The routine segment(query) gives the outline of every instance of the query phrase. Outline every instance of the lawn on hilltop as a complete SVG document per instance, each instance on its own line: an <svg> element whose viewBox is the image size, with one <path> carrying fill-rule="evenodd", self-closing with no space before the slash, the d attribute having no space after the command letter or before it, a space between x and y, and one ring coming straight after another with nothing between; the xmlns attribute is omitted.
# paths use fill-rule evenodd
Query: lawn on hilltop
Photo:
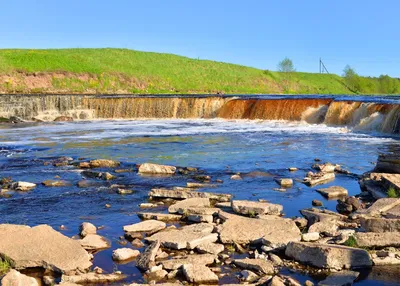
<svg viewBox="0 0 400 286"><path fill-rule="evenodd" d="M169 54L136 51L124 49L59 49L37 50L4 49L0 51L0 93L71 93L94 94L213 94L217 93L230 94L275 94L279 93L298 94L350 94L354 92L347 87L343 78L334 74L322 74L297 72L288 74L227 63L195 59Z"/></svg>

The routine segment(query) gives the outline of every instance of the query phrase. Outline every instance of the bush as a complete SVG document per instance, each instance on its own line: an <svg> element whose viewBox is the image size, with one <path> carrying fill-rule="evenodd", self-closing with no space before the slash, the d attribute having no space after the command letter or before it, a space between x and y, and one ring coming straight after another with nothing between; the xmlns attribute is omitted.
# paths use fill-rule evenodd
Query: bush
<svg viewBox="0 0 400 286"><path fill-rule="evenodd" d="M352 247L358 247L358 245L356 240L354 236L350 236L344 243L345 246Z"/></svg>
<svg viewBox="0 0 400 286"><path fill-rule="evenodd" d="M387 194L389 198L398 198L399 196L399 191L392 187L391 187L387 190Z"/></svg>

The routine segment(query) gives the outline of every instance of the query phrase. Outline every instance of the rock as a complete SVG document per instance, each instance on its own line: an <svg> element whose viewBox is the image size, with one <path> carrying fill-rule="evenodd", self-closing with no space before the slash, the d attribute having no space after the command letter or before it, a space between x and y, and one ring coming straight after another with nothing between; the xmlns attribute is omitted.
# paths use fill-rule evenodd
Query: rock
<svg viewBox="0 0 400 286"><path fill-rule="evenodd" d="M136 265L140 270L145 271L154 266L155 258L160 247L160 241L156 240L154 242L145 249L143 253L140 254L136 262Z"/></svg>
<svg viewBox="0 0 400 286"><path fill-rule="evenodd" d="M322 201L314 199L312 202L312 205L315 206L323 206L323 205Z"/></svg>
<svg viewBox="0 0 400 286"><path fill-rule="evenodd" d="M367 232L400 232L400 219L396 219L376 218L360 218L361 227Z"/></svg>
<svg viewBox="0 0 400 286"><path fill-rule="evenodd" d="M147 280L152 281L158 281L164 279L168 274L168 272L162 269L158 269L160 270L152 271L148 274Z"/></svg>
<svg viewBox="0 0 400 286"><path fill-rule="evenodd" d="M374 202L369 208L357 211L358 214L369 216L378 216L394 208L399 205L400 205L400 199L396 198L381 198Z"/></svg>
<svg viewBox="0 0 400 286"><path fill-rule="evenodd" d="M335 221L320 221L322 222L317 222L311 225L308 230L309 233L321 233L328 236L336 236L338 231L338 223Z"/></svg>
<svg viewBox="0 0 400 286"><path fill-rule="evenodd" d="M348 191L344 188L339 186L331 186L331 187L319 189L316 191L318 192L327 198L334 198L348 195Z"/></svg>
<svg viewBox="0 0 400 286"><path fill-rule="evenodd" d="M338 200L338 204L336 205L336 209L340 214L349 215L353 210L353 209L352 205L348 204L344 201L340 200Z"/></svg>
<svg viewBox="0 0 400 286"><path fill-rule="evenodd" d="M137 248L141 248L145 246L144 243L138 238L136 238L131 242L132 246L133 246Z"/></svg>
<svg viewBox="0 0 400 286"><path fill-rule="evenodd" d="M270 218L264 219L248 218L227 213L220 211L219 215L225 222L221 225L219 225L218 232L220 236L220 241L223 243L235 243L246 244L263 239L266 243L284 245L290 241L300 241L300 231L292 220L274 216L264 216Z"/></svg>
<svg viewBox="0 0 400 286"><path fill-rule="evenodd" d="M316 208L308 208L310 209L306 209L300 210L300 213L308 220L309 224L312 224L316 222L329 221L343 221L347 219L347 216L342 215L328 210L324 210Z"/></svg>
<svg viewBox="0 0 400 286"><path fill-rule="evenodd" d="M35 278L22 274L19 272L13 269L11 269L1 280L1 285L4 286L39 286L39 284Z"/></svg>
<svg viewBox="0 0 400 286"><path fill-rule="evenodd" d="M22 191L22 192L31 190L36 187L36 184L27 182L18 181L13 183L12 182L11 189L18 191Z"/></svg>
<svg viewBox="0 0 400 286"><path fill-rule="evenodd" d="M126 233L135 232L137 232L151 234L166 228L166 226L165 222L163 222L155 220L147 220L138 223L122 227Z"/></svg>
<svg viewBox="0 0 400 286"><path fill-rule="evenodd" d="M232 195L230 194L215 193L205 192L189 191L185 190L173 189L175 190L161 189L152 189L149 193L149 197L162 198L182 199L197 198L207 198L221 202L227 202L231 200Z"/></svg>
<svg viewBox="0 0 400 286"><path fill-rule="evenodd" d="M101 177L100 178L104 180L108 180L106 181L116 179L117 177L113 175L108 172L103 172L105 173L101 173Z"/></svg>
<svg viewBox="0 0 400 286"><path fill-rule="evenodd" d="M127 260L132 259L140 255L140 252L138 250L134 250L129 248L121 248L113 251L112 256L113 260L119 261L123 261Z"/></svg>
<svg viewBox="0 0 400 286"><path fill-rule="evenodd" d="M91 167L89 162L80 162L78 166L78 167L82 169L86 169Z"/></svg>
<svg viewBox="0 0 400 286"><path fill-rule="evenodd" d="M201 183L187 182L187 187L190 188L215 188L218 186L214 184Z"/></svg>
<svg viewBox="0 0 400 286"><path fill-rule="evenodd" d="M129 189L126 189L118 188L116 192L119 194L123 195L130 194L134 193L134 191Z"/></svg>
<svg viewBox="0 0 400 286"><path fill-rule="evenodd" d="M358 272L346 270L345 271L341 271L336 273L331 274L324 280L318 283L318 286L345 286L352 285L354 281L358 278L359 274Z"/></svg>
<svg viewBox="0 0 400 286"><path fill-rule="evenodd" d="M280 215L283 210L283 206L282 205L269 203L259 202L240 200L233 200L232 203L232 208L234 212L241 214L253 216L266 214L275 215Z"/></svg>
<svg viewBox="0 0 400 286"><path fill-rule="evenodd" d="M183 214L187 208L194 207L210 207L210 199L208 198L190 198L183 200L176 203L170 206L169 205L168 212L171 213L178 213Z"/></svg>
<svg viewBox="0 0 400 286"><path fill-rule="evenodd" d="M348 204L352 206L353 211L358 211L356 210L362 209L362 205L361 201L357 198L352 196L353 197L350 197L346 198L345 202L347 203L345 204Z"/></svg>
<svg viewBox="0 0 400 286"><path fill-rule="evenodd" d="M112 160L102 159L98 159L96 160L91 160L89 163L90 167L93 168L114 168L119 166L120 164L120 162Z"/></svg>
<svg viewBox="0 0 400 286"><path fill-rule="evenodd" d="M134 171L131 169L115 169L114 172L117 173L128 173Z"/></svg>
<svg viewBox="0 0 400 286"><path fill-rule="evenodd" d="M161 165L149 163L143 163L145 164L141 164L138 170L139 173L144 174L164 174L168 175L175 174L176 170L176 167L173 166Z"/></svg>
<svg viewBox="0 0 400 286"><path fill-rule="evenodd" d="M219 236L215 233L211 233L215 227L211 224L201 223L199 224L189 225L176 229L171 229L159 232L151 236L146 238L147 241L151 241L160 240L162 246L167 248L176 249L193 249L197 246L203 243L212 242L216 242Z"/></svg>
<svg viewBox="0 0 400 286"><path fill-rule="evenodd" d="M293 220L297 226L298 227L301 229L307 227L308 223L307 219L299 217L297 217L294 219Z"/></svg>
<svg viewBox="0 0 400 286"><path fill-rule="evenodd" d="M344 268L370 267L373 264L367 251L360 249L337 245L330 245L316 244L305 242L290 242L286 248L285 255L298 261L301 263L309 264L318 268L323 268L340 270Z"/></svg>
<svg viewBox="0 0 400 286"><path fill-rule="evenodd" d="M333 173L335 171L336 165L334 165L330 163L327 163L323 164L314 164L312 167L315 169L324 173Z"/></svg>
<svg viewBox="0 0 400 286"><path fill-rule="evenodd" d="M271 280L269 284L267 285L270 286L286 286L286 284L284 280L278 276L274 276Z"/></svg>
<svg viewBox="0 0 400 286"><path fill-rule="evenodd" d="M399 155L396 151L395 153L387 154L380 154L378 158L377 164L375 168L375 171L379 172L394 173L400 173L400 157Z"/></svg>
<svg viewBox="0 0 400 286"><path fill-rule="evenodd" d="M311 172L304 178L303 182L307 185L312 186L326 183L335 179L335 174L333 173L317 173L315 174Z"/></svg>
<svg viewBox="0 0 400 286"><path fill-rule="evenodd" d="M298 170L298 168L294 167L290 167L287 169L291 172L294 172Z"/></svg>
<svg viewBox="0 0 400 286"><path fill-rule="evenodd" d="M213 223L213 215L209 215L195 214L191 214L187 216L187 220L192 222L201 223L199 222Z"/></svg>
<svg viewBox="0 0 400 286"><path fill-rule="evenodd" d="M35 267L47 269L68 274L73 274L76 272L88 269L92 265L89 254L82 248L78 241L69 238L54 230L50 226L44 225L35 226L31 228L27 226L7 224L2 224L0 227L0 255L8 258L13 261L13 267L16 269L35 268Z"/></svg>
<svg viewBox="0 0 400 286"><path fill-rule="evenodd" d="M11 116L8 121L11 123L20 123L27 122L21 118L17 116Z"/></svg>
<svg viewBox="0 0 400 286"><path fill-rule="evenodd" d="M268 254L269 258L273 264L275 266L279 266L283 265L283 261L278 255L271 253Z"/></svg>
<svg viewBox="0 0 400 286"><path fill-rule="evenodd" d="M47 187L58 187L71 186L72 184L70 182L62 180L45 180L47 181L43 181L42 184L43 185Z"/></svg>
<svg viewBox="0 0 400 286"><path fill-rule="evenodd" d="M80 236L83 237L84 237L90 234L96 234L97 230L96 226L91 223L87 222L83 222L80 226L79 228L80 232Z"/></svg>
<svg viewBox="0 0 400 286"><path fill-rule="evenodd" d="M84 237L84 238L80 240L80 243L83 248L87 250L94 251L105 249L109 248L111 246L110 242L103 237L96 234L89 234Z"/></svg>
<svg viewBox="0 0 400 286"><path fill-rule="evenodd" d="M233 175L229 178L232 180L242 180L242 177L238 174L234 174L236 175Z"/></svg>
<svg viewBox="0 0 400 286"><path fill-rule="evenodd" d="M254 282L255 281L259 278L258 275L251 271L247 270L244 270L240 272L241 276L243 281L250 283Z"/></svg>
<svg viewBox="0 0 400 286"><path fill-rule="evenodd" d="M56 281L55 283L55 278L51 276L43 276L43 280L42 278L44 285L52 286L55 285Z"/></svg>
<svg viewBox="0 0 400 286"><path fill-rule="evenodd" d="M309 242L317 241L320 237L319 232L311 232L307 233L303 233L302 236L302 241Z"/></svg>
<svg viewBox="0 0 400 286"><path fill-rule="evenodd" d="M308 280L306 280L304 284L304 286L314 286L314 283L312 281Z"/></svg>
<svg viewBox="0 0 400 286"><path fill-rule="evenodd" d="M88 273L79 275L70 276L64 275L61 277L62 282L66 282L80 284L95 283L99 283L114 282L124 280L126 277L126 275L116 273L108 274L98 274L94 272L90 272L92 273Z"/></svg>
<svg viewBox="0 0 400 286"><path fill-rule="evenodd" d="M224 246L223 244L211 243L204 243L197 246L196 249L199 253L203 253L218 254L224 251Z"/></svg>
<svg viewBox="0 0 400 286"><path fill-rule="evenodd" d="M149 220L168 221L178 221L182 219L182 215L171 214L159 213L148 213L140 212L142 213L137 213L138 217L145 220Z"/></svg>
<svg viewBox="0 0 400 286"><path fill-rule="evenodd" d="M198 265L186 264L182 266L183 273L184 275L189 282L198 284L207 283L218 283L218 276L214 273L207 267L202 265Z"/></svg>
<svg viewBox="0 0 400 286"><path fill-rule="evenodd" d="M268 274L274 274L275 270L273 264L269 261L262 259L252 259L247 258L243 259L235 259L232 263L243 269L245 269L255 271L259 273Z"/></svg>
<svg viewBox="0 0 400 286"><path fill-rule="evenodd" d="M293 180L289 178L279 178L281 179L276 179L277 183L282 187L287 188L289 188L293 186Z"/></svg>
<svg viewBox="0 0 400 286"><path fill-rule="evenodd" d="M163 261L160 262L165 270L176 270L182 267L183 265L187 264L200 265L204 265L202 266L213 264L216 258L216 256L211 254L193 254L183 258L179 258L171 259Z"/></svg>
<svg viewBox="0 0 400 286"><path fill-rule="evenodd" d="M296 280L288 276L285 276L280 274L273 277L268 285L271 286L287 286L285 285L294 286L301 286L301 284Z"/></svg>
<svg viewBox="0 0 400 286"><path fill-rule="evenodd" d="M57 122L68 122L73 121L73 118L68 116L59 116L55 118L54 121Z"/></svg>
<svg viewBox="0 0 400 286"><path fill-rule="evenodd" d="M400 232L386 232L380 233L368 232L364 233L360 232L356 232L354 236L359 247L368 248L382 248L391 246L396 247L400 247Z"/></svg>
<svg viewBox="0 0 400 286"><path fill-rule="evenodd" d="M158 206L157 204L149 203L142 203L138 206L141 208L154 208Z"/></svg>

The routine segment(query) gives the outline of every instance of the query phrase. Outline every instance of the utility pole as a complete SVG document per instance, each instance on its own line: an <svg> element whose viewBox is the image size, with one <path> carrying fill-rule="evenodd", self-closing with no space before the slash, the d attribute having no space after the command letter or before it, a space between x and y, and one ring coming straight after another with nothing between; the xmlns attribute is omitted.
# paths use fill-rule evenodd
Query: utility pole
<svg viewBox="0 0 400 286"><path fill-rule="evenodd" d="M319 73L324 73L324 72L328 74L329 74L328 70L327 69L322 61L321 57L319 60Z"/></svg>

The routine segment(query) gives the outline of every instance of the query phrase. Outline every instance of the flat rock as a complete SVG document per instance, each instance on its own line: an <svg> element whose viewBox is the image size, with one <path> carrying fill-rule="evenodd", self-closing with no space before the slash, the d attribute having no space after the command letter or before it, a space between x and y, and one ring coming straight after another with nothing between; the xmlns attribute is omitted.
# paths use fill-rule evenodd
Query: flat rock
<svg viewBox="0 0 400 286"><path fill-rule="evenodd" d="M389 246L396 247L400 247L400 232L385 232L381 233L369 232L362 233L364 232L357 232L354 236L356 240L359 247L372 248L378 248L391 247Z"/></svg>
<svg viewBox="0 0 400 286"><path fill-rule="evenodd" d="M90 256L80 244L79 241L73 240L54 230L49 225L40 225L31 228L27 226L7 224L2 224L0 227L0 255L8 257L13 263L13 267L16 269L34 268L36 267L48 269L58 272L69 274L74 274L79 271L83 271L89 268L92 264L90 261Z"/></svg>
<svg viewBox="0 0 400 286"><path fill-rule="evenodd" d="M300 213L308 220L309 224L312 224L316 222L329 221L342 221L348 218L347 217L347 216L342 215L332 211L327 210L323 210L316 208L308 208L310 209L306 209L300 210Z"/></svg>
<svg viewBox="0 0 400 286"><path fill-rule="evenodd" d="M281 214L283 210L283 206L278 204L274 204L265 202L260 202L241 200L233 200L232 203L232 209L237 213L247 215L261 215L265 214L272 215L279 215Z"/></svg>
<svg viewBox="0 0 400 286"><path fill-rule="evenodd" d="M47 187L58 187L71 186L72 184L72 183L67 181L61 180L46 180L42 182L42 186L43 185Z"/></svg>
<svg viewBox="0 0 400 286"><path fill-rule="evenodd" d="M335 174L333 173L318 173L314 174L310 174L306 177L304 178L303 182L307 185L312 186L326 183L331 181L335 179Z"/></svg>
<svg viewBox="0 0 400 286"><path fill-rule="evenodd" d="M176 249L193 249L197 246L203 243L211 242L215 242L218 238L218 234L212 232L214 228L213 224L201 223L199 224L190 225L175 229L170 229L159 232L151 236L146 238L147 241L154 241L159 240L162 246L167 248Z"/></svg>
<svg viewBox="0 0 400 286"><path fill-rule="evenodd" d="M96 160L91 160L89 163L90 167L93 168L114 168L119 166L120 164L120 162L112 160L102 159L98 159Z"/></svg>
<svg viewBox="0 0 400 286"><path fill-rule="evenodd" d="M331 186L331 187L319 189L317 191L325 197L329 199L330 198L335 198L349 195L347 189L344 188L339 186Z"/></svg>
<svg viewBox="0 0 400 286"><path fill-rule="evenodd" d="M122 274L118 274L114 273L110 274L99 274L92 272L88 273L79 275L75 275L71 276L63 275L61 279L64 283L65 282L80 284L95 283L99 283L114 282L124 280L127 276Z"/></svg>
<svg viewBox="0 0 400 286"><path fill-rule="evenodd" d="M170 206L169 205L168 212L171 213L178 213L183 214L187 208L194 207L210 207L210 199L208 198L190 198L178 202Z"/></svg>
<svg viewBox="0 0 400 286"><path fill-rule="evenodd" d="M311 242L319 240L320 236L319 232L310 232L308 233L303 233L302 236L302 241L309 242Z"/></svg>
<svg viewBox="0 0 400 286"><path fill-rule="evenodd" d="M82 247L87 250L93 251L105 249L109 248L111 245L111 244L108 240L101 236L96 234L88 234L90 235L86 235L83 239L79 240Z"/></svg>
<svg viewBox="0 0 400 286"><path fill-rule="evenodd" d="M156 256L161 244L159 240L155 240L146 248L144 252L140 254L136 262L136 266L141 270L146 271L151 268L154 264Z"/></svg>
<svg viewBox="0 0 400 286"><path fill-rule="evenodd" d="M291 241L301 241L300 231L296 225L291 219L287 219L275 216L264 216L269 218L267 219L253 218L249 218L231 214L221 211L220 211L219 215L225 222L217 228L222 243L232 243L247 244L254 241L262 240L270 244L284 245Z"/></svg>
<svg viewBox="0 0 400 286"><path fill-rule="evenodd" d="M175 174L176 170L176 167L172 166L155 164L149 163L143 163L145 164L141 164L138 170L139 173L144 174L164 174L168 175Z"/></svg>
<svg viewBox="0 0 400 286"><path fill-rule="evenodd" d="M165 270L175 270L186 264L201 265L208 265L213 264L216 258L217 258L216 255L208 254L193 254L183 258L173 259L162 261L160 262Z"/></svg>
<svg viewBox="0 0 400 286"><path fill-rule="evenodd" d="M352 285L354 281L358 278L359 274L359 273L354 271L344 270L330 275L324 280L318 283L318 286L345 286Z"/></svg>
<svg viewBox="0 0 400 286"><path fill-rule="evenodd" d="M175 189L171 190L165 189L152 189L149 193L149 197L164 198L182 199L197 198L207 198L221 202L227 202L231 200L232 195L230 194L215 193L205 192L201 192L183 189Z"/></svg>
<svg viewBox="0 0 400 286"><path fill-rule="evenodd" d="M380 172L395 173L400 173L400 157L398 153L396 152L397 153L387 154L380 154L378 158L377 164L375 168L375 170Z"/></svg>
<svg viewBox="0 0 400 286"><path fill-rule="evenodd" d="M121 248L113 251L112 256L113 260L119 261L123 261L132 259L140 255L140 251L129 248Z"/></svg>
<svg viewBox="0 0 400 286"><path fill-rule="evenodd" d="M214 184L204 183L188 182L187 182L187 187L190 188L215 188L218 186Z"/></svg>
<svg viewBox="0 0 400 286"><path fill-rule="evenodd" d="M36 187L36 184L27 182L18 181L11 184L11 189L18 191L22 191L22 192L31 190Z"/></svg>
<svg viewBox="0 0 400 286"><path fill-rule="evenodd" d="M213 243L204 243L197 246L196 249L199 253L202 253L217 254L224 251L224 246L223 244Z"/></svg>
<svg viewBox="0 0 400 286"><path fill-rule="evenodd" d="M281 187L285 188L289 188L293 186L293 179L287 178L278 178L280 179L276 179L276 181Z"/></svg>
<svg viewBox="0 0 400 286"><path fill-rule="evenodd" d="M357 215L358 214L369 216L380 216L381 214L389 211L400 204L400 199L396 198L382 198L380 199L379 199L370 206L369 208L362 210L357 211Z"/></svg>
<svg viewBox="0 0 400 286"><path fill-rule="evenodd" d="M400 232L400 219L375 218L367 218L364 217L360 218L361 227L367 232Z"/></svg>
<svg viewBox="0 0 400 286"><path fill-rule="evenodd" d="M252 259L247 258L243 259L237 259L233 260L233 263L240 268L254 271L265 274L274 274L275 270L272 262L262 259Z"/></svg>
<svg viewBox="0 0 400 286"><path fill-rule="evenodd" d="M163 222L155 220L147 220L138 223L126 226L123 227L124 231L128 233L132 232L136 232L145 233L151 234L166 228L166 226L165 222Z"/></svg>
<svg viewBox="0 0 400 286"><path fill-rule="evenodd" d="M36 279L23 274L13 269L11 269L1 280L1 285L4 286L39 286L39 284Z"/></svg>
<svg viewBox="0 0 400 286"><path fill-rule="evenodd" d="M372 266L372 262L368 253L366 250L338 245L329 245L317 244L306 242L290 242L287 246L285 252L286 256L290 257L302 263L308 264L320 268L335 269L337 270L361 267L368 267Z"/></svg>
<svg viewBox="0 0 400 286"><path fill-rule="evenodd" d="M151 213L139 212L141 213L137 213L138 217L144 220L148 220L167 221L178 221L182 219L182 215L171 214L159 213Z"/></svg>
<svg viewBox="0 0 400 286"><path fill-rule="evenodd" d="M189 282L198 284L203 283L218 283L218 276L207 267L203 265L184 264L182 268L183 272L184 275Z"/></svg>

